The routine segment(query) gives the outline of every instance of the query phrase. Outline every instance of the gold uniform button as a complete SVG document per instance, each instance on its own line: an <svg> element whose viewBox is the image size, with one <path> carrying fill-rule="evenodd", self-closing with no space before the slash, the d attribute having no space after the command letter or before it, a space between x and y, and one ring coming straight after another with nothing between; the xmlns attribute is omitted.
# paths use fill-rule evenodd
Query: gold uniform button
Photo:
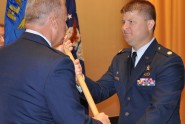
<svg viewBox="0 0 185 124"><path fill-rule="evenodd" d="M127 100L130 101L132 99L129 97L127 97Z"/></svg>
<svg viewBox="0 0 185 124"><path fill-rule="evenodd" d="M131 114L129 112L125 112L125 116L129 116Z"/></svg>

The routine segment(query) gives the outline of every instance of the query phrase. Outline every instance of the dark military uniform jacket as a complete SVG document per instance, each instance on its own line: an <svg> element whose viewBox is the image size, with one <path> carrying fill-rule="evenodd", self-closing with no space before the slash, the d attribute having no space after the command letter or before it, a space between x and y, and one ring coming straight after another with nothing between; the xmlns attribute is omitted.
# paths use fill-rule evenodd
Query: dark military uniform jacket
<svg viewBox="0 0 185 124"><path fill-rule="evenodd" d="M87 77L86 78L86 82L93 97L96 102L100 102L105 99L111 96L115 93L118 95L120 103L120 107L119 124L180 124L179 108L180 106L180 98L184 83L184 68L183 63L180 57L173 52L169 50L158 44L158 43L155 39L147 49L139 61L137 65L131 73L130 67L131 61L130 57L131 53L131 48L124 49L118 54L114 58L108 70L96 83Z"/></svg>
<svg viewBox="0 0 185 124"><path fill-rule="evenodd" d="M102 124L101 122L92 118L85 114L84 108L80 103L79 94L76 89L75 78L74 66L73 62L69 58L69 57L58 51L57 51L49 46L45 39L38 35L26 32L24 32L18 40L14 43L0 50L0 116L0 124Z"/></svg>

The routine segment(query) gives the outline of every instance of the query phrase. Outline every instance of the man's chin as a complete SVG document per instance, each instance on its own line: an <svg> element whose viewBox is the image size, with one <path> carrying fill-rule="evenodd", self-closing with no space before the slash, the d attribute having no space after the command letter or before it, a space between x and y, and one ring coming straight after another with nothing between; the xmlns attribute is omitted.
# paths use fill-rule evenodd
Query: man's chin
<svg viewBox="0 0 185 124"><path fill-rule="evenodd" d="M125 42L126 41L127 41L131 40L131 36L127 35L124 35Z"/></svg>
<svg viewBox="0 0 185 124"><path fill-rule="evenodd" d="M133 42L130 40L126 40L125 38L125 42L126 41L128 45L133 46Z"/></svg>

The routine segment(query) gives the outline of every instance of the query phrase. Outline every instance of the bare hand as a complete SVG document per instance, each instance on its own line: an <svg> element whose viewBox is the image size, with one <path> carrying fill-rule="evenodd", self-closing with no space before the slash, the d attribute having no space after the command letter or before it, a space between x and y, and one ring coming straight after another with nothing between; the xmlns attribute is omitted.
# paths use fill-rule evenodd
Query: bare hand
<svg viewBox="0 0 185 124"><path fill-rule="evenodd" d="M65 53L65 49L69 49L67 50L72 51L73 49L73 43L69 40L66 41L65 40L63 44L64 50Z"/></svg>
<svg viewBox="0 0 185 124"><path fill-rule="evenodd" d="M4 39L0 34L0 48L4 47Z"/></svg>
<svg viewBox="0 0 185 124"><path fill-rule="evenodd" d="M73 46L72 42L68 39L67 34L64 38L64 40L65 41L61 42L55 46L53 47L56 49L64 53L65 53L65 49L69 49L67 50L72 51L73 50Z"/></svg>
<svg viewBox="0 0 185 124"><path fill-rule="evenodd" d="M104 124L111 124L109 119L107 115L104 113L102 112L98 114L93 117L95 119L100 121Z"/></svg>

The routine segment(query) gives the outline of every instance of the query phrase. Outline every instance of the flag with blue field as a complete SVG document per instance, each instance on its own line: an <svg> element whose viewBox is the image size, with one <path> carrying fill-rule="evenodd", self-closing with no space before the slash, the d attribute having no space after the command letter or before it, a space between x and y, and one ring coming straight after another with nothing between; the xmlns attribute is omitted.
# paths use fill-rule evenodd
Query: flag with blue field
<svg viewBox="0 0 185 124"><path fill-rule="evenodd" d="M6 10L5 14L5 18L4 22L5 26L5 46L10 44L16 41L16 40L25 30L25 21L24 16L27 0L7 0Z"/></svg>
<svg viewBox="0 0 185 124"><path fill-rule="evenodd" d="M75 0L66 0L66 4L68 15L67 21L66 21L68 28L67 32L65 33L67 34L69 38L74 34L76 35L70 40L72 40L74 45L74 49L73 49L72 53L75 59L79 59L82 66L83 72L84 75L85 73L85 68L83 54L82 45L80 37L80 31L78 19L76 11L76 5ZM85 106L86 110L86 113L88 113L88 105L87 101L83 98L81 98L81 104Z"/></svg>

